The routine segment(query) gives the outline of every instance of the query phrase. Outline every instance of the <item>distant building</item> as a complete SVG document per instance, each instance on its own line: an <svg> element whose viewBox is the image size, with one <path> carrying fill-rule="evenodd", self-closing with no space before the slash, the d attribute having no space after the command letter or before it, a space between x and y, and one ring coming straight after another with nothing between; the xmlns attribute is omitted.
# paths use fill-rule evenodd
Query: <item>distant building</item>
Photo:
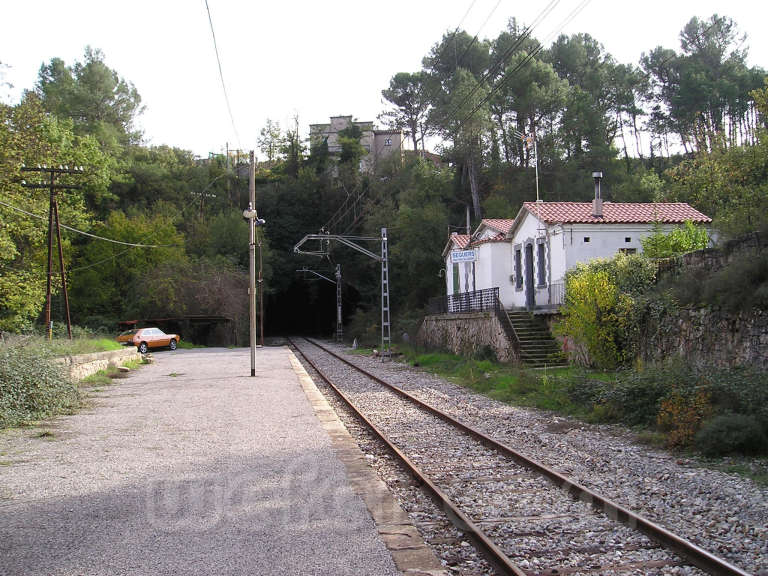
<svg viewBox="0 0 768 576"><path fill-rule="evenodd" d="M331 155L337 155L341 153L341 145L339 141L339 132L354 125L361 129L360 143L367 153L361 160L360 172L373 173L378 163L394 154L402 156L404 137L402 130L379 130L374 128L373 122L363 122L353 121L352 116L336 116L330 118L330 124L310 124L310 147L318 146L323 140L327 140L328 150Z"/></svg>

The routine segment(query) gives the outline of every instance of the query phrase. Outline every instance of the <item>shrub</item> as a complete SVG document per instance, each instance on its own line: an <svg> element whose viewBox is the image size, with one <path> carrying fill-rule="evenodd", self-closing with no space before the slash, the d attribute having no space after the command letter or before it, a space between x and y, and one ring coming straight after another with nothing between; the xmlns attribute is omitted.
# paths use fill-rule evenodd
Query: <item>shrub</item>
<svg viewBox="0 0 768 576"><path fill-rule="evenodd" d="M632 338L635 331L631 325L635 299L654 284L655 278L655 265L642 255L629 255L619 254L611 260L598 259L586 264L580 264L566 274L566 300L561 310L562 320L557 327L557 332L573 341L573 347L583 364L590 364L602 369L610 369L628 362L632 357Z"/></svg>
<svg viewBox="0 0 768 576"><path fill-rule="evenodd" d="M705 304L718 305L731 311L748 310L752 308L760 308L768 311L768 250L758 254L745 254L735 258L726 266L708 277L702 287L701 299Z"/></svg>
<svg viewBox="0 0 768 576"><path fill-rule="evenodd" d="M690 446L704 419L710 416L712 412L711 397L709 392L702 390L698 390L694 394L684 395L677 391L672 392L668 397L662 400L657 418L657 425L660 430L667 432L667 445L674 447L681 447Z"/></svg>
<svg viewBox="0 0 768 576"><path fill-rule="evenodd" d="M732 453L755 454L768 451L768 439L756 419L750 416L739 414L723 414L706 421L695 437L695 447L708 456L721 456Z"/></svg>
<svg viewBox="0 0 768 576"><path fill-rule="evenodd" d="M708 244L708 238L706 229L695 225L690 221L686 221L683 226L674 229L668 233L664 233L657 224L652 234L641 240L644 255L649 258L667 258L706 248Z"/></svg>
<svg viewBox="0 0 768 576"><path fill-rule="evenodd" d="M608 405L618 420L630 425L642 425L647 426L655 423L660 407L661 401L671 392L674 381L660 376L656 370L637 372L628 372L617 376L616 383L604 391L601 398L601 403Z"/></svg>
<svg viewBox="0 0 768 576"><path fill-rule="evenodd" d="M14 426L26 421L44 418L72 408L78 404L79 396L76 387L66 376L62 367L54 363L48 352L41 349L16 344L12 345L0 346L0 428Z"/></svg>

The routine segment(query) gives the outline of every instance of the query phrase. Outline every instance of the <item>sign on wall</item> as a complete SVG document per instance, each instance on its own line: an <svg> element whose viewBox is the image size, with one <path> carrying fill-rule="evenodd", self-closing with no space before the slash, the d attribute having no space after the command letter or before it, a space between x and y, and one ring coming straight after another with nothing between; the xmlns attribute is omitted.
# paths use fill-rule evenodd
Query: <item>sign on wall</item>
<svg viewBox="0 0 768 576"><path fill-rule="evenodd" d="M455 250L451 252L451 260L453 263L464 262L471 262L475 261L475 250Z"/></svg>

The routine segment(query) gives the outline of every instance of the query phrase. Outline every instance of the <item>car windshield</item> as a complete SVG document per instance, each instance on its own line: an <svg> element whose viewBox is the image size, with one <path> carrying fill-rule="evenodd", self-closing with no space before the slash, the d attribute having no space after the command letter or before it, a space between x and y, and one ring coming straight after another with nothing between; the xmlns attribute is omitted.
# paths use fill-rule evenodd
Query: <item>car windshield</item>
<svg viewBox="0 0 768 576"><path fill-rule="evenodd" d="M127 330L120 333L120 336L130 335L134 335L136 334L138 330L136 329L130 329L132 330Z"/></svg>

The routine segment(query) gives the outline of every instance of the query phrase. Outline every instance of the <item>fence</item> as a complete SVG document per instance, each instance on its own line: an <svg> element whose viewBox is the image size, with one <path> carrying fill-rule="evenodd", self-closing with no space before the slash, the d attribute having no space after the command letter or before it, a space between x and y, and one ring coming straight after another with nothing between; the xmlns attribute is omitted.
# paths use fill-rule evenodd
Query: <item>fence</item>
<svg viewBox="0 0 768 576"><path fill-rule="evenodd" d="M543 307L558 308L565 303L565 281L550 283L549 292L549 302Z"/></svg>
<svg viewBox="0 0 768 576"><path fill-rule="evenodd" d="M429 314L463 313L496 310L499 306L499 287L455 294L442 297L432 298L429 302L427 309Z"/></svg>

